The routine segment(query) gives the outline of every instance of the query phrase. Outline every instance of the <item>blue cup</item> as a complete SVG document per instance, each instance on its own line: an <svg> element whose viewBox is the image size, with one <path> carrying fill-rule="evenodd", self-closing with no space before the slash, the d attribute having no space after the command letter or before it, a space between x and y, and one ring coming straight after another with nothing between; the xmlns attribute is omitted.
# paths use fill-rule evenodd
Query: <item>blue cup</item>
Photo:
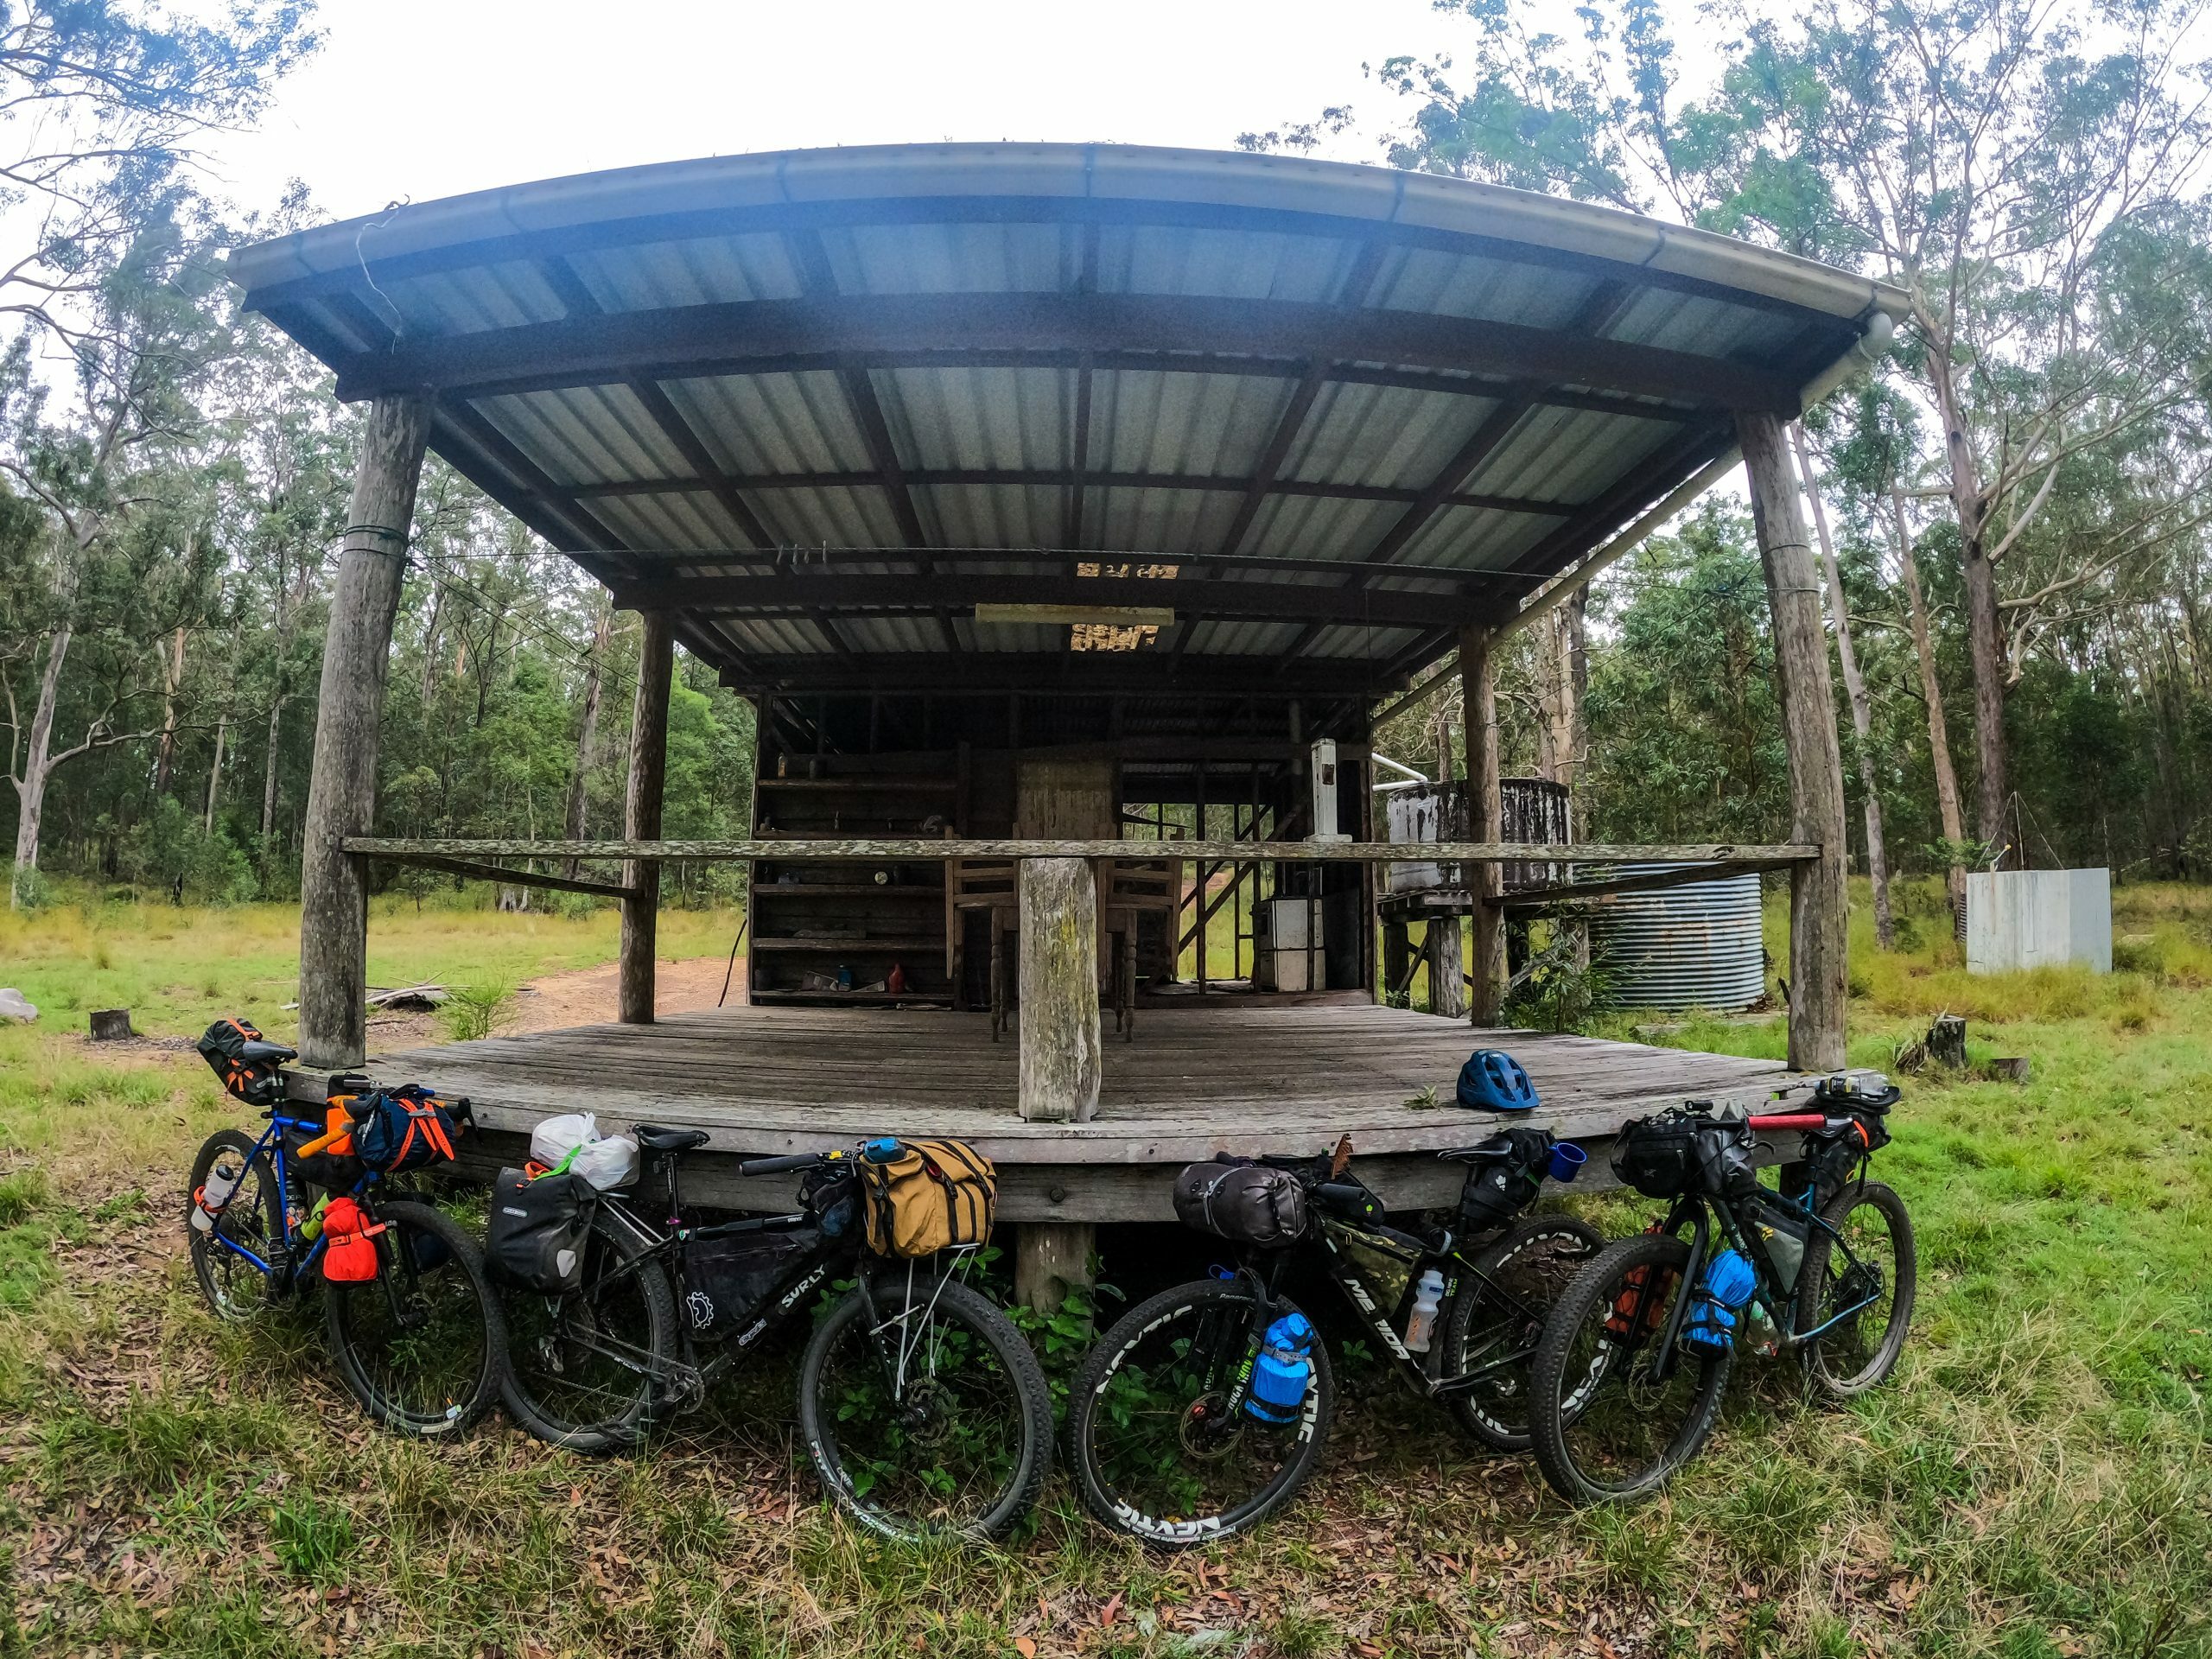
<svg viewBox="0 0 2212 1659"><path fill-rule="evenodd" d="M1551 1151L1548 1173L1554 1181L1563 1184L1573 1182L1587 1159L1586 1151L1576 1143L1560 1141L1554 1144Z"/></svg>

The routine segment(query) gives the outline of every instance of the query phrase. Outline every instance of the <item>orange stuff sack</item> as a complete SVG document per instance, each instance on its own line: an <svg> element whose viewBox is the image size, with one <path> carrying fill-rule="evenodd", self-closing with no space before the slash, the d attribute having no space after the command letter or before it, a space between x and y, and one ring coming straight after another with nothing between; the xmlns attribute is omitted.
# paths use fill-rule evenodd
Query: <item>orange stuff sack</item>
<svg viewBox="0 0 2212 1659"><path fill-rule="evenodd" d="M385 1230L383 1224L370 1222L350 1195L333 1198L324 1210L322 1229L327 1243L322 1260L323 1276L332 1282L367 1282L378 1277L378 1263L375 1236Z"/></svg>

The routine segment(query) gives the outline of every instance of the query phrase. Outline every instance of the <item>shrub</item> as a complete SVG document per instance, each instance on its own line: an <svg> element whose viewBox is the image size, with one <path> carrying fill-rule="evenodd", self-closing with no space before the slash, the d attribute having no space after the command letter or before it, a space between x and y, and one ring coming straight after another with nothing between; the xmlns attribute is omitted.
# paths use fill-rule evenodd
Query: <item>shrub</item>
<svg viewBox="0 0 2212 1659"><path fill-rule="evenodd" d="M446 1033L454 1041L470 1041L487 1037L509 1022L514 1012L515 989L510 983L495 982L453 988L447 1003L440 1009L440 1020Z"/></svg>

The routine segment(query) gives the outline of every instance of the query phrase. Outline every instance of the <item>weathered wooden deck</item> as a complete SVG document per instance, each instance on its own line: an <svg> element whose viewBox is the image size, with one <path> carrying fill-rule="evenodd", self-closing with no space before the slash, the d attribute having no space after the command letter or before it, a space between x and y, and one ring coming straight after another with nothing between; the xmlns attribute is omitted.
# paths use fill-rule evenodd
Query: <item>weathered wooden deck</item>
<svg viewBox="0 0 2212 1659"><path fill-rule="evenodd" d="M1015 1112L1017 1041L991 1042L983 1015L747 1007L670 1017L652 1027L601 1025L421 1049L372 1058L368 1069L383 1082L417 1079L448 1095L470 1096L481 1128L477 1157L515 1154L518 1135L546 1114L590 1109L610 1132L641 1122L709 1129L712 1150L697 1156L696 1198L754 1209L779 1203L788 1182L739 1180L728 1168L736 1156L822 1148L883 1133L952 1135L971 1141L999 1164L1006 1220L1165 1220L1175 1170L1214 1151L1319 1153L1349 1132L1361 1174L1396 1209L1451 1202L1463 1174L1433 1154L1493 1134L1500 1120L1452 1104L1456 1072L1474 1046L1505 1047L1525 1065L1544 1102L1534 1119L1590 1146L1589 1185L1609 1185L1603 1145L1624 1121L1693 1096L1754 1103L1810 1086L1780 1064L1570 1036L1473 1029L1461 1021L1372 1006L1275 1007L1247 1004L1145 1012L1128 1044L1109 1032L1098 1115L1087 1124L1026 1123ZM1432 1085L1441 1104L1424 1109L1408 1102Z"/></svg>

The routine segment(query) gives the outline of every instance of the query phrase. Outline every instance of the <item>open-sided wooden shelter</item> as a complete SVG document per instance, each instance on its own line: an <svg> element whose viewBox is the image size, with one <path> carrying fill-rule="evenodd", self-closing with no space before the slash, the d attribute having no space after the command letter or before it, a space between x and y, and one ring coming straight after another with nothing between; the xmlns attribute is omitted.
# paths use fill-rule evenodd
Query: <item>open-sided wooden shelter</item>
<svg viewBox="0 0 2212 1659"><path fill-rule="evenodd" d="M332 368L340 398L372 401L326 651L304 871L301 1040L311 1064L360 1061L367 860L385 855L480 873L517 858L625 857L625 924L622 1019L650 1025L656 871L664 856L742 857L754 865L752 1006L624 1038L607 1031L442 1052L438 1064L500 1119L578 1103L702 1122L728 1151L766 1151L881 1128L969 1132L1009 1165L1009 1216L1071 1223L1159 1212L1173 1164L1210 1144L1306 1143L1339 1127L1402 1159L1409 1202L1421 1152L1469 1136L1462 1115L1402 1110L1422 1079L1448 1090L1466 1030L1369 1006L1145 1014L1126 1055L1103 1042L1100 1008L1181 938L1122 827L1167 802L1232 806L1234 838L1176 848L1176 860L1322 900L1328 983L1372 1003L1377 861L1366 747L1373 712L1455 652L1466 691L1471 843L1434 850L1476 867L1472 1016L1495 1022L1498 973L1500 843L1491 649L1743 458L1773 602L1796 826L1778 848L1578 849L1576 857L1726 868L1791 869L1790 1071L1723 1065L1738 1090L1842 1064L1843 807L1817 582L1783 442L1786 423L1886 342L1902 296L1809 261L1591 206L1427 175L1283 158L1120 147L1000 144L857 149L729 157L552 181L401 208L241 249L231 264L250 304ZM437 842L373 836L376 725L417 474L427 445L645 615L626 836L614 842ZM705 849L658 840L666 689L676 641L758 702L761 754L753 837ZM1588 1103L1592 1134L1649 1102L1700 1090L1702 1061L1571 1039L1529 1047L1540 1085ZM995 1050L982 1019L858 1009L987 1001L989 959L1011 938L1019 964L1019 1043ZM1338 822L1314 823L1316 741L1336 742Z"/></svg>

